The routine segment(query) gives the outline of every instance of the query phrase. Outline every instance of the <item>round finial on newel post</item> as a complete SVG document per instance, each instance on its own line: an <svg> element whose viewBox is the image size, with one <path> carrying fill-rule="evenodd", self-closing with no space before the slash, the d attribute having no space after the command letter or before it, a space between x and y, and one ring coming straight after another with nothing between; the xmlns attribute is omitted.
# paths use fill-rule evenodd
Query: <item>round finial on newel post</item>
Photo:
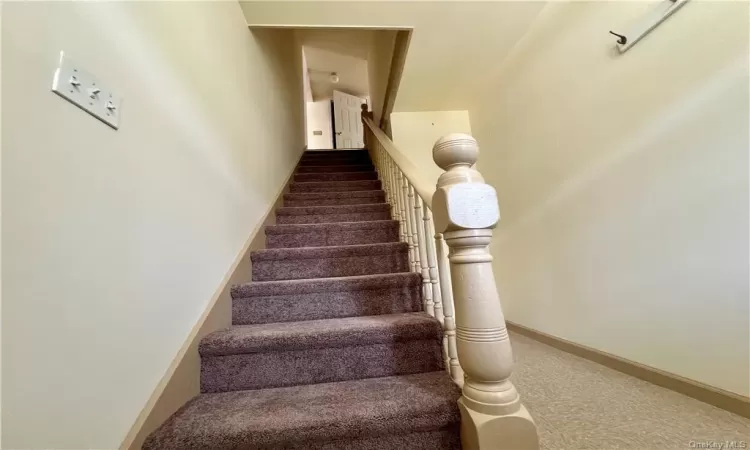
<svg viewBox="0 0 750 450"><path fill-rule="evenodd" d="M471 135L456 133L444 136L437 140L433 147L433 159L440 168L447 171L456 166L472 167L478 159L479 151L478 143Z"/></svg>
<svg viewBox="0 0 750 450"><path fill-rule="evenodd" d="M433 159L438 166L446 171L438 178L437 187L453 184L460 183L485 182L479 171L472 168L477 161L479 154L479 149L477 141L471 135L455 133L447 135L439 139L433 146Z"/></svg>

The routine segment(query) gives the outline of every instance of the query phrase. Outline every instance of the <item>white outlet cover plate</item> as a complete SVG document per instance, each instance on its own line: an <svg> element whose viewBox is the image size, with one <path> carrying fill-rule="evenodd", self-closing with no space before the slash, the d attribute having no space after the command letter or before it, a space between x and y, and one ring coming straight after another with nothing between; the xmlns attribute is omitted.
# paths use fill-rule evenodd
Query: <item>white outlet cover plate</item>
<svg viewBox="0 0 750 450"><path fill-rule="evenodd" d="M68 58L61 51L59 65L54 75L52 91L74 104L114 129L118 129L120 119L122 98L118 96L93 75L85 70L78 64ZM91 93L95 90L100 91L92 98ZM70 82L75 80L79 85Z"/></svg>

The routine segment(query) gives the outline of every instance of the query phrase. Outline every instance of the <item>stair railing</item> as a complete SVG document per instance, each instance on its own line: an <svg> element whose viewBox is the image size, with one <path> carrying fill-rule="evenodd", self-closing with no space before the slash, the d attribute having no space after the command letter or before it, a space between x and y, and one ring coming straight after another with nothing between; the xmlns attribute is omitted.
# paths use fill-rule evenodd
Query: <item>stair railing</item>
<svg viewBox="0 0 750 450"><path fill-rule="evenodd" d="M376 127L369 118L365 120L366 143L386 194L386 200L391 206L392 217L399 222L400 240L409 246L409 266L411 271L422 274L423 307L426 312L436 318L443 327L443 355L446 369L456 384L462 386L464 382L464 374L459 362L456 337L456 326L448 256L442 233L436 232L432 217L432 195L433 187L420 182L415 176L417 168L405 159L385 133Z"/></svg>
<svg viewBox="0 0 750 450"><path fill-rule="evenodd" d="M491 265L489 246L493 229L499 221L499 210L495 191L473 167L479 155L478 143L469 135L454 134L438 139L433 148L433 161L446 172L439 177L436 188L425 184L418 176L419 171L397 148L384 132L375 125L370 118L364 117L366 143L391 208L392 217L399 222L400 240L408 244L409 266L412 272L421 273L424 310L443 324L443 352L446 368L454 381L462 390L459 406L461 413L461 437L464 450L515 450L538 449L538 438L534 421L521 403L519 393L509 379L512 371L513 360L510 343Z"/></svg>

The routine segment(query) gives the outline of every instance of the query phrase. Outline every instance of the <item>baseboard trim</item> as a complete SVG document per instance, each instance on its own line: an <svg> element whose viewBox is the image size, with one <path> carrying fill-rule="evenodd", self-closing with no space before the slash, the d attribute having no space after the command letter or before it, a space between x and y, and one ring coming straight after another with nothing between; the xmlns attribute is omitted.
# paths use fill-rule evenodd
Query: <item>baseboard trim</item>
<svg viewBox="0 0 750 450"><path fill-rule="evenodd" d="M737 394L714 387L626 359L560 338L508 321L507 326L509 330L571 354L581 357L634 377L679 393L750 419L750 398L743 397Z"/></svg>
<svg viewBox="0 0 750 450"><path fill-rule="evenodd" d="M189 400L200 393L199 375L200 367L200 358L198 354L198 345L203 336L209 333L231 325L231 285L251 280L251 265L249 253L254 250L264 248L265 242L264 227L275 222L275 212L283 201L283 194L287 193L299 160L293 166L277 195L275 200L250 234L210 301L205 310L194 326L177 354L153 392L120 446L119 450L139 450L148 435ZM304 154L304 150L300 153L299 158Z"/></svg>

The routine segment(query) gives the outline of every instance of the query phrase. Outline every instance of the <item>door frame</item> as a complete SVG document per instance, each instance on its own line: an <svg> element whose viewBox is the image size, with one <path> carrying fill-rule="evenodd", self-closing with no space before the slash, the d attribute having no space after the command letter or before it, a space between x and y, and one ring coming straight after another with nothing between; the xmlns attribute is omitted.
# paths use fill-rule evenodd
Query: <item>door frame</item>
<svg viewBox="0 0 750 450"><path fill-rule="evenodd" d="M335 119L334 114L335 116L334 103L333 98L331 98L330 103L330 112L331 128L332 132L331 136L332 140L332 147L330 148L337 149L336 142L336 132Z"/></svg>

